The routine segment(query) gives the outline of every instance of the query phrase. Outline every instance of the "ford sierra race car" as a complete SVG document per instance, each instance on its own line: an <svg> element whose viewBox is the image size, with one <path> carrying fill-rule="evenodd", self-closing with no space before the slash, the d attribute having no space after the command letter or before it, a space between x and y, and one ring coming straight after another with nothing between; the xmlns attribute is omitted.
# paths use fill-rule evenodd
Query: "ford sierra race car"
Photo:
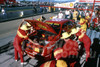
<svg viewBox="0 0 100 67"><path fill-rule="evenodd" d="M34 19L34 20L25 19L23 22L26 23L32 24L31 25L35 30L35 32L33 32L29 33L28 38L29 38L33 41L36 40L39 45L34 44L36 43L31 43L31 42L27 40L29 39L25 39L23 43L24 47L24 52L26 52L26 53L29 57L33 58L37 56L41 56L46 60L50 60L52 57L52 53L55 48L56 48L56 44L59 40L62 35L62 32L66 31L68 32L72 31L71 30L75 25L74 21L66 19L56 19L48 20L44 22L38 21Z"/></svg>

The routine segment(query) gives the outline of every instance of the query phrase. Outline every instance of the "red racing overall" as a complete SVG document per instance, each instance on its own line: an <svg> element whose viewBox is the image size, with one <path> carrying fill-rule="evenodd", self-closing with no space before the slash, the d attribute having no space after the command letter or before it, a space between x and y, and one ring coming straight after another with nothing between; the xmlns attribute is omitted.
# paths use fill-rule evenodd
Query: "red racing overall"
<svg viewBox="0 0 100 67"><path fill-rule="evenodd" d="M84 44L84 46L86 50L86 62L87 60L90 56L90 48L91 42L90 38L86 35L87 34L81 31L83 30L79 30L79 32L75 34L77 35L75 36L79 36L79 41L83 42Z"/></svg>
<svg viewBox="0 0 100 67"><path fill-rule="evenodd" d="M23 60L23 54L21 46L21 44L25 37L26 39L27 37L27 35L24 30L18 29L17 34L14 39L14 43L13 44L15 51L15 60L19 59L18 58L18 52L21 60L21 62L25 62Z"/></svg>

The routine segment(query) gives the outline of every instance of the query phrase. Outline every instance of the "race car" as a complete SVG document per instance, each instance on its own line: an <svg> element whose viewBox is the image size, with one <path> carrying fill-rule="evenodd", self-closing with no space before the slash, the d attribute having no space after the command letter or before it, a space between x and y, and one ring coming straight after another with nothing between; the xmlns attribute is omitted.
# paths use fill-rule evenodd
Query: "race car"
<svg viewBox="0 0 100 67"><path fill-rule="evenodd" d="M35 19L33 20L25 19L24 22L28 22L30 25L31 23L31 25L35 30L35 32L33 32L29 33L28 38L32 40L32 41L36 41L38 44L38 45L29 41L27 40L29 39L25 39L23 43L24 47L25 45L24 52L26 52L26 53L29 57L33 58L37 56L41 56L45 59L43 60L50 60L52 57L52 53L56 45L57 41L59 41L59 40L62 35L61 36L62 32L68 31L66 32L70 32L71 30L75 25L74 21L66 19L54 19L43 22L35 20Z"/></svg>

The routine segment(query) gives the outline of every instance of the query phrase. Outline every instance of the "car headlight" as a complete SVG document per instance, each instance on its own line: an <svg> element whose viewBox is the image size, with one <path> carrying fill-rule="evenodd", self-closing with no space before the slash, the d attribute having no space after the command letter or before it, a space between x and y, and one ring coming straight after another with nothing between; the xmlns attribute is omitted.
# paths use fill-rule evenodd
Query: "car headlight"
<svg viewBox="0 0 100 67"><path fill-rule="evenodd" d="M34 51L41 53L42 53L43 49L44 48L39 48L35 47Z"/></svg>
<svg viewBox="0 0 100 67"><path fill-rule="evenodd" d="M34 51L39 52L40 51L39 48L35 48Z"/></svg>

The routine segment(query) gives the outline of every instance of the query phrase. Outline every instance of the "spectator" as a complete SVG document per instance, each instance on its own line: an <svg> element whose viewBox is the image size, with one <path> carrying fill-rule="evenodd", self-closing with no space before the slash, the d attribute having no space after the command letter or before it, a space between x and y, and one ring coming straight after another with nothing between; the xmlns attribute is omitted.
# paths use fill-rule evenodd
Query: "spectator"
<svg viewBox="0 0 100 67"><path fill-rule="evenodd" d="M65 12L65 17L66 19L70 19L70 12L71 11L67 10Z"/></svg>
<svg viewBox="0 0 100 67"><path fill-rule="evenodd" d="M2 15L2 19L5 19L7 17L6 12L4 8L3 7L1 11Z"/></svg>
<svg viewBox="0 0 100 67"><path fill-rule="evenodd" d="M58 18L61 18L59 19L63 18L63 14L61 10L59 14L58 12Z"/></svg>
<svg viewBox="0 0 100 67"><path fill-rule="evenodd" d="M73 13L71 9L70 12L70 19L73 19Z"/></svg>
<svg viewBox="0 0 100 67"><path fill-rule="evenodd" d="M5 11L3 7L1 11L4 16L5 12Z"/></svg>
<svg viewBox="0 0 100 67"><path fill-rule="evenodd" d="M76 22L77 21L78 11L76 10L74 10L73 14L73 18L75 21Z"/></svg>
<svg viewBox="0 0 100 67"><path fill-rule="evenodd" d="M37 13L37 10L35 5L34 10L34 12Z"/></svg>

